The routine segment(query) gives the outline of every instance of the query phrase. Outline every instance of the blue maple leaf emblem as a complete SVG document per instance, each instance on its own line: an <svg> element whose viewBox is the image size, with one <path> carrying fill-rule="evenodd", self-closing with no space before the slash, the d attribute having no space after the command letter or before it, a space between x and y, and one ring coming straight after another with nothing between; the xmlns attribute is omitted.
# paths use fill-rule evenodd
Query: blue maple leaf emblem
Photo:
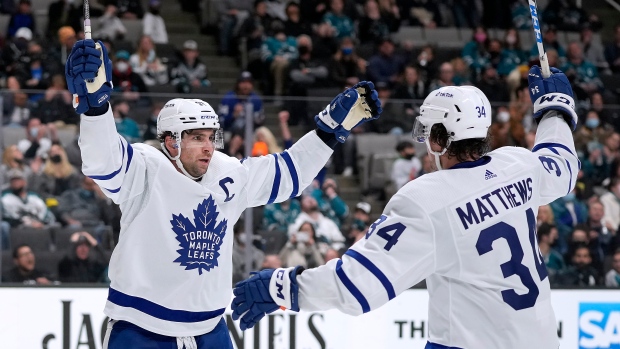
<svg viewBox="0 0 620 349"><path fill-rule="evenodd" d="M185 267L185 270L198 269L199 275L201 275L203 270L209 271L218 265L218 260L220 247L224 239L227 227L227 220L224 219L218 223L217 219L219 215L215 201L210 196L198 205L197 209L193 210L193 222L188 218L181 214L172 216L171 224L177 240L180 244L180 249L177 250L179 257L173 261Z"/></svg>

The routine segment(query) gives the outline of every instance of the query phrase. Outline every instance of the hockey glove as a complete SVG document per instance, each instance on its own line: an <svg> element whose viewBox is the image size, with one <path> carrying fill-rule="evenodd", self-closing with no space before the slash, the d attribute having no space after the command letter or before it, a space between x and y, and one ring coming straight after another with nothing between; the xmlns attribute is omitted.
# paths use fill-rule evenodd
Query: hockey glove
<svg viewBox="0 0 620 349"><path fill-rule="evenodd" d="M267 314L271 313L281 308L299 311L298 298L298 288L296 276L304 270L299 265L298 267L271 269L266 269L259 272L253 272L250 278L236 284L234 290L234 297L231 306L233 312L232 317L234 321L240 319L240 327L242 331L251 328Z"/></svg>
<svg viewBox="0 0 620 349"><path fill-rule="evenodd" d="M101 41L96 43L91 40L80 40L74 46L67 60L65 67L65 73L69 91L73 94L74 98L73 106L78 114L82 114L86 112L91 108L99 107L108 102L110 98L112 89L112 63L108 56L107 50Z"/></svg>
<svg viewBox="0 0 620 349"><path fill-rule="evenodd" d="M337 95L324 110L314 117L319 129L329 133L333 133L338 142L343 143L349 135L352 128L362 123L378 118L382 111L381 104L376 91L372 82L363 81Z"/></svg>
<svg viewBox="0 0 620 349"><path fill-rule="evenodd" d="M573 130L576 128L578 117L574 110L575 106L572 88L565 74L560 70L556 68L550 68L552 75L547 78L543 78L540 67L535 65L530 68L528 76L529 88L530 97L534 106L534 117L537 121L548 111L555 110L562 114Z"/></svg>

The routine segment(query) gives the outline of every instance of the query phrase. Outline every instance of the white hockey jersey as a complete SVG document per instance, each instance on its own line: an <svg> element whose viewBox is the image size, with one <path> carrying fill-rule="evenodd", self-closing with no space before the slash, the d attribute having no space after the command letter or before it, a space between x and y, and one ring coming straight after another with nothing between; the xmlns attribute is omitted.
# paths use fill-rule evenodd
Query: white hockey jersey
<svg viewBox="0 0 620 349"><path fill-rule="evenodd" d="M122 212L120 239L111 257L109 272L111 283L104 313L112 319L128 321L153 332L169 336L193 336L210 332L216 325L230 302L232 293L232 262L233 226L245 208L282 201L300 194L310 183L332 154L332 150L314 132L310 132L285 152L256 158L249 158L242 162L217 151L213 155L206 175L197 183L177 171L167 157L157 149L144 144L128 144L116 131L112 112L99 116L81 116L80 143L84 174L94 179L107 196L119 204Z"/></svg>
<svg viewBox="0 0 620 349"><path fill-rule="evenodd" d="M306 270L297 278L299 285L299 305L301 309L315 311L335 308L349 314L357 315L377 308L426 278L429 294L429 342L447 347L468 349L489 348L513 349L534 348L541 349L558 348L557 326L550 300L549 278L536 240L536 216L538 207L565 195L573 189L580 166L569 126L561 118L548 115L539 124L534 151L515 147L502 147L476 161L461 163L450 169L425 175L405 185L388 203L381 217L371 225L365 238L356 243L343 257L318 268Z"/></svg>

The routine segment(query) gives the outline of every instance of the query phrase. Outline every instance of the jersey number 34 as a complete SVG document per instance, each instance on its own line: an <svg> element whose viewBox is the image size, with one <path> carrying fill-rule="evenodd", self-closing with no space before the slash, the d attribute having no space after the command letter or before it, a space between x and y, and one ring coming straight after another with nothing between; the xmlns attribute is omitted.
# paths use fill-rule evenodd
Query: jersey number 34
<svg viewBox="0 0 620 349"><path fill-rule="evenodd" d="M499 222L481 231L475 247L481 256L493 250L492 243L499 239L505 239L509 247L511 254L511 259L500 265L504 278L516 275L520 278L522 284L527 288L528 292L524 294L517 294L514 289L503 290L501 293L504 301L506 303L516 310L526 309L534 306L539 294L539 290L528 267L523 264L524 252L520 242L516 229L512 226L504 222ZM536 232L536 223L533 210L530 207L526 212L527 222L529 229L529 237L537 273L541 281L545 279L548 275L544 260L537 247Z"/></svg>

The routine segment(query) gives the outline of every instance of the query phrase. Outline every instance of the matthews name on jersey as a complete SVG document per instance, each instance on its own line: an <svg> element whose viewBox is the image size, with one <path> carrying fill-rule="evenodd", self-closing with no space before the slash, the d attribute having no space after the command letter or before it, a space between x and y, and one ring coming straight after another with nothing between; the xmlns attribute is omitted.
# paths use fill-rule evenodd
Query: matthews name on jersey
<svg viewBox="0 0 620 349"><path fill-rule="evenodd" d="M146 144L130 144L116 132L112 111L99 116L82 116L79 143L82 153L84 174L94 179L106 195L119 204L123 213L119 242L112 254L109 271L111 282L105 313L111 319L128 321L152 332L174 337L200 335L211 331L218 323L231 298L233 226L245 208L281 201L297 196L310 183L332 154L332 150L313 132L308 133L285 152L257 158L249 158L242 162L217 151L213 154L206 174L198 181L191 180L178 171L162 152ZM182 288L183 296L177 294Z"/></svg>

